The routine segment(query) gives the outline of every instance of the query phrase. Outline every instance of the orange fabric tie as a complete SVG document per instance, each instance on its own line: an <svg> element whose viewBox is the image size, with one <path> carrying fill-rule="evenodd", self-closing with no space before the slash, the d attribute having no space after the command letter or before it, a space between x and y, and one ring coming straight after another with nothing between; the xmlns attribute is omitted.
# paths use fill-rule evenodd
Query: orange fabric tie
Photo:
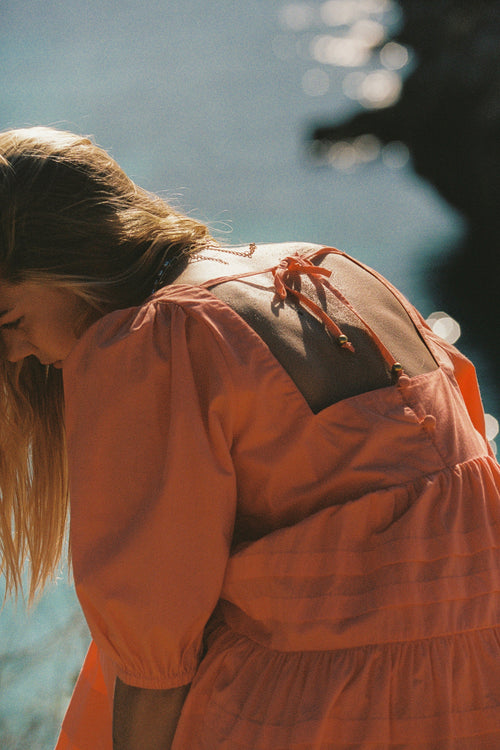
<svg viewBox="0 0 500 750"><path fill-rule="evenodd" d="M275 292L280 299L284 300L288 294L295 297L299 302L310 310L325 326L337 340L342 347L354 353L355 349L352 344L338 326L318 305L288 283L291 276L305 274L324 285L338 297L342 295L330 285L326 277L331 276L331 271L315 265L306 257L296 256L286 256L278 265L271 269L274 279Z"/></svg>

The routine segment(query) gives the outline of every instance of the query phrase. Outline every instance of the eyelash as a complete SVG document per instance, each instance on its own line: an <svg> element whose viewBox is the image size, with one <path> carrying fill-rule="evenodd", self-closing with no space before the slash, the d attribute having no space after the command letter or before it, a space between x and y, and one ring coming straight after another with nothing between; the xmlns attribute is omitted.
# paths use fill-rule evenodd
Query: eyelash
<svg viewBox="0 0 500 750"><path fill-rule="evenodd" d="M3 330L14 330L18 328L21 323L23 319L22 317L19 318L13 321L6 323L0 325L0 329Z"/></svg>

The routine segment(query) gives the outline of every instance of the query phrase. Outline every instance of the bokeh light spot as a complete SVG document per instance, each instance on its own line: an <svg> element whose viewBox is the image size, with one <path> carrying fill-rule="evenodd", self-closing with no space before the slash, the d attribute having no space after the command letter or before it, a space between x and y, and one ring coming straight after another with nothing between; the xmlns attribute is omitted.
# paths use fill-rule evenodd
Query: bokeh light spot
<svg viewBox="0 0 500 750"><path fill-rule="evenodd" d="M362 16L363 12L359 4L356 0L328 0L322 4L320 11L321 20L327 25L332 27L352 24Z"/></svg>
<svg viewBox="0 0 500 750"><path fill-rule="evenodd" d="M461 334L461 329L459 323L445 312L441 311L435 311L426 320L427 323L433 331L435 333L449 343L454 344L459 338Z"/></svg>
<svg viewBox="0 0 500 750"><path fill-rule="evenodd" d="M370 60L371 54L370 48L362 39L347 37L337 37L329 35L319 35L312 40L310 49L312 57L319 63L344 67L358 67L364 65Z"/></svg>
<svg viewBox="0 0 500 750"><path fill-rule="evenodd" d="M350 172L356 167L358 162L356 149L351 142L344 141L333 143L328 152L328 162L333 166L343 172Z"/></svg>
<svg viewBox="0 0 500 750"><path fill-rule="evenodd" d="M351 28L349 34L350 37L359 39L365 45L372 48L381 44L384 40L386 36L386 32L383 25L376 21L368 19L363 19L356 22Z"/></svg>
<svg viewBox="0 0 500 750"><path fill-rule="evenodd" d="M405 67L409 61L409 52L406 47L395 42L388 42L382 49L380 52L380 59L383 66L391 71L399 70Z"/></svg>
<svg viewBox="0 0 500 750"><path fill-rule="evenodd" d="M485 430L486 436L488 440L495 456L498 452L497 444L495 440L499 433L499 422L497 418L490 414L486 413L485 416Z"/></svg>
<svg viewBox="0 0 500 750"><path fill-rule="evenodd" d="M381 144L378 138L371 134L366 134L356 138L353 142L353 145L356 150L358 161L365 163L376 160L380 154L381 148Z"/></svg>
<svg viewBox="0 0 500 750"><path fill-rule="evenodd" d="M375 136L370 134L366 134L351 140L342 140L337 142L319 141L312 142L309 147L309 154L311 158L319 164L327 165L338 169L339 171L351 173L361 166L377 159L381 150L381 145L379 139Z"/></svg>
<svg viewBox="0 0 500 750"><path fill-rule="evenodd" d="M384 13L392 9L394 5L393 0L357 0L357 3L363 13L376 14Z"/></svg>
<svg viewBox="0 0 500 750"><path fill-rule="evenodd" d="M492 415L487 413L485 416L485 420L486 436L489 441L491 441L495 439L499 433L500 428L498 419L497 419Z"/></svg>
<svg viewBox="0 0 500 750"><path fill-rule="evenodd" d="M382 108L387 107L393 104L399 99L402 89L402 80L400 76L393 71L383 70L377 70L367 74L361 86L360 95L360 100L365 107L372 108Z"/></svg>
<svg viewBox="0 0 500 750"><path fill-rule="evenodd" d="M283 7L281 11L281 18L282 24L293 31L299 32L308 29L315 22L316 18L315 9L306 3L298 2L296 3L291 3Z"/></svg>

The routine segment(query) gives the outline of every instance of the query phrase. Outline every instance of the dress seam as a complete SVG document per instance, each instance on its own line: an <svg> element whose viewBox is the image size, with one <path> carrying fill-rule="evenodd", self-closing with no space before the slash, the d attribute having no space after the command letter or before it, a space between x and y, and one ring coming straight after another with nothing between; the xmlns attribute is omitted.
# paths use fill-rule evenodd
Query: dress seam
<svg viewBox="0 0 500 750"><path fill-rule="evenodd" d="M492 458L487 453L470 456L462 461L446 463L427 473L420 473L411 479L402 482L376 487L370 490L368 494L373 495L383 492L387 492L404 488L410 488L416 485L419 481L426 480L431 480L436 476L446 472L450 474L455 474L457 469L473 462L478 461L490 460ZM367 492L363 491L361 494L357 494L352 497L348 497L342 504L329 506L317 512L322 512L328 509L345 506L367 496ZM436 451L441 459L442 459L438 451Z"/></svg>
<svg viewBox="0 0 500 750"><path fill-rule="evenodd" d="M477 634L489 631L499 631L500 637L500 622L497 624L474 628L418 638L413 638L390 641L381 641L354 646L350 646L333 649L303 649L287 650L275 648L265 645L248 635L237 630L229 624L223 623L230 633L246 640L262 649L281 655L326 654L345 654L351 652L359 652L365 650L382 649L388 647L409 646L427 642L442 640L453 640L469 634Z"/></svg>
<svg viewBox="0 0 500 750"><path fill-rule="evenodd" d="M163 687L165 683L170 683L174 682L180 685L189 684L193 679L196 673L197 666L184 669L175 673L166 673L160 678L154 678L145 674L141 675L137 673L133 673L123 667L116 661L108 657L113 666L118 677L128 678L134 682L147 683L153 689L169 689Z"/></svg>

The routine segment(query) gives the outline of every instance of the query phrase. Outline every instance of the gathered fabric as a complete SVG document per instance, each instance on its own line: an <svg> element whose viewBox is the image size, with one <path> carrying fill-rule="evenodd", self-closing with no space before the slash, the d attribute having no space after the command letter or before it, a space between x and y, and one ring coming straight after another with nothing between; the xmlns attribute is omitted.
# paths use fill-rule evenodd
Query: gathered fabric
<svg viewBox="0 0 500 750"><path fill-rule="evenodd" d="M315 414L266 345L242 318L207 289L231 277L220 277L201 287L171 286L158 291L145 305L105 316L84 335L64 367L71 488L71 539L75 584L93 639L58 741L57 750L111 750L112 691L117 675L130 685L163 689L192 683L173 742L173 750L492 750L500 747L500 469L485 438L482 408L472 364L434 334L403 296L382 279L405 308L438 367L413 378L397 367L393 385L346 398ZM332 284L311 258L287 258L271 272L277 293L299 298L294 276L306 273L328 289ZM376 342L389 368L398 364L377 338ZM234 544L234 529L243 530L244 543ZM329 330L336 338L345 336L335 323Z"/></svg>

